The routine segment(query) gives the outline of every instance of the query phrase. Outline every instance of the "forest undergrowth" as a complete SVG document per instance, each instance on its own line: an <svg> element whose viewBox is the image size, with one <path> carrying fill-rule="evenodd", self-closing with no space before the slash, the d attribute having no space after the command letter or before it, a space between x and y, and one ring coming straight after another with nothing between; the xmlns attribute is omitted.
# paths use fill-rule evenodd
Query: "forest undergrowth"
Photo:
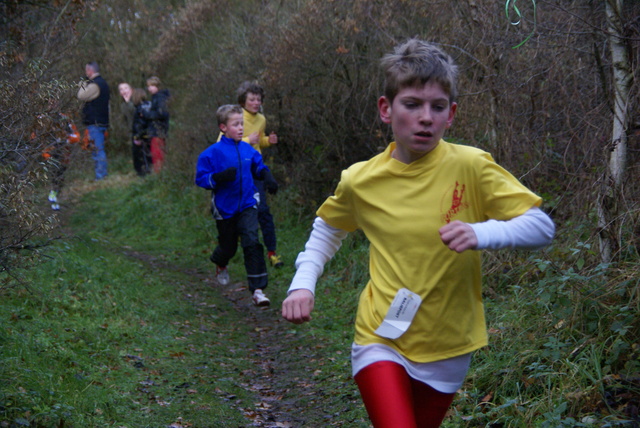
<svg viewBox="0 0 640 428"><path fill-rule="evenodd" d="M271 203L276 218L280 251L287 265L280 270L270 269L269 295L274 303L267 310L253 307L248 298L240 253L231 263L232 284L224 289L216 283L208 257L216 235L208 210L208 195L187 177L168 173L140 180L131 173L124 159L105 183L96 184L82 179L82 168L69 180L58 229L51 244L34 252L34 268L0 277L0 427L283 427L370 426L350 375L349 352L357 295L367 277L367 241L358 233L351 234L319 283L317 307L312 322L298 327L280 320L279 307L294 271L293 263L307 238L314 210L301 204L294 183L284 187ZM594 265L590 247L575 239L588 224L558 224L558 237L552 246L540 252L499 252L486 254L484 293L491 345L475 353L471 370L445 421L444 427L640 427L638 412L640 394L638 264Z"/></svg>

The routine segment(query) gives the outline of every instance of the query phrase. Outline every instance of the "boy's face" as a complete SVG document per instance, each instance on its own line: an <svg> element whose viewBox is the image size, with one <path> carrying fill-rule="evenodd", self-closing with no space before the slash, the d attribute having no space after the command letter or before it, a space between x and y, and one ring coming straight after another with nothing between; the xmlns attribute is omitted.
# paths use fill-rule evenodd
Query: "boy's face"
<svg viewBox="0 0 640 428"><path fill-rule="evenodd" d="M247 96L245 103L243 107L248 111L253 114L259 113L262 102L261 95L249 92L248 91Z"/></svg>
<svg viewBox="0 0 640 428"><path fill-rule="evenodd" d="M378 101L379 112L382 121L391 125L396 142L396 149L392 156L402 162L408 164L423 157L437 146L444 133L452 124L456 110L458 104L449 102L449 96L437 82L428 82L423 86L401 88L391 104L384 95Z"/></svg>
<svg viewBox="0 0 640 428"><path fill-rule="evenodd" d="M119 92L121 96L124 100L128 102L130 100L132 93L132 89L130 85L125 83L123 83L118 86Z"/></svg>
<svg viewBox="0 0 640 428"><path fill-rule="evenodd" d="M155 95L159 90L157 86L153 85L148 85L147 88L148 92L152 95Z"/></svg>
<svg viewBox="0 0 640 428"><path fill-rule="evenodd" d="M220 125L220 129L228 138L232 139L237 142L241 140L243 136L243 115L239 113L232 113L226 123Z"/></svg>

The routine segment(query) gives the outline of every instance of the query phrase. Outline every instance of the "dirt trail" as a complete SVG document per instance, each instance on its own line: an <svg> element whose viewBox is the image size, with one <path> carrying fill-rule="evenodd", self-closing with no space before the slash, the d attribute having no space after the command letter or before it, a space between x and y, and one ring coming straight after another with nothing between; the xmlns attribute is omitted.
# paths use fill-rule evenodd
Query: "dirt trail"
<svg viewBox="0 0 640 428"><path fill-rule="evenodd" d="M287 401L282 398L287 394L289 387L283 384L295 370L287 364L288 358L279 358L296 347L295 338L286 331L291 327L280 316L279 305L275 304L266 308L258 308L253 305L245 284L241 282L231 284L223 287L218 284L211 271L205 271L197 269L184 269L153 256L135 251L124 249L124 253L129 257L137 259L155 269L179 271L191 280L182 285L183 296L195 306L201 306L206 304L204 296L196 291L203 286L213 287L232 304L233 308L241 314L248 324L256 328L250 329L249 336L243 346L251 350L252 367L247 367L239 386L257 396L256 403L243 403L235 405L231 396L229 403L243 413L247 419L247 427L282 428L306 426L305 419L294 401ZM307 417L314 409L305 409Z"/></svg>
<svg viewBox="0 0 640 428"><path fill-rule="evenodd" d="M271 307L259 308L253 305L245 282L241 280L226 286L218 285L212 269L187 269L163 258L136 251L129 247L120 247L113 250L147 265L155 271L177 272L184 275L185 281L179 285L183 298L191 302L193 306L204 311L208 306L212 287L221 296L228 300L233 308L247 324L254 327L248 330L248 336L243 343L230 343L228 347L241 347L249 351L251 362L238 376L238 386L250 392L256 399L252 403L236 401L236 397L220 393L230 406L243 414L247 421L246 427L281 428L344 426L355 426L353 420L347 421L338 416L342 410L327 404L329 397L339 397L342 405L349 407L359 400L348 393L337 390L325 391L315 383L307 361L323 361L324 357L321 345L312 346L304 345L299 336L292 332L292 325L280 317L280 301L272 301ZM70 186L67 191L68 200L61 211L57 212L60 222L60 234L67 237L75 235L68 221L80 196L101 186L92 183L85 185L81 182ZM125 186L130 177L114 176L111 180ZM318 405L310 405L309 401Z"/></svg>

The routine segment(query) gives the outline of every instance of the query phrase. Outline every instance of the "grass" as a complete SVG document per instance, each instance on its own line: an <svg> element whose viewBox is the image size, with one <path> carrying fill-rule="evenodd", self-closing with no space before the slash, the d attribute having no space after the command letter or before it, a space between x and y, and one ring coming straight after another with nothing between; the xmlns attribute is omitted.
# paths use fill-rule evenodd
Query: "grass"
<svg viewBox="0 0 640 428"><path fill-rule="evenodd" d="M85 194L68 222L75 233L42 250L34 267L21 273L19 278L0 277L0 426L64 427L157 427L161 426L232 427L248 426L248 411L258 398L246 385L254 369L253 350L246 340L255 327L206 281L212 268L208 260L216 230L208 213L208 193L192 185L189 178L165 174L141 180L121 172L102 185L76 180L69 188ZM455 401L444 427L563 427L568 426L637 427L640 369L638 275L637 258L619 266L588 265L589 245L572 244L558 226L563 240L542 253L504 252L487 254L485 296L490 345L476 353L468 378ZM367 277L367 242L356 232L343 243L343 248L325 269L312 322L301 326L287 325L272 342L291 349L277 354L274 364L287 367L287 373L275 373L273 381L280 384L283 401L294 401L310 426L368 427L367 419L350 375L349 352L358 293ZM274 319L294 271L292 265L308 236L313 210L297 205L294 186L280 192L271 204L278 228L279 250L287 265L270 273L269 295L275 303ZM232 278L244 277L240 253L230 264Z"/></svg>
<svg viewBox="0 0 640 428"><path fill-rule="evenodd" d="M245 332L240 324L237 329L225 329L225 342L212 341L209 333L217 328L219 318L229 311L228 303L212 294L207 295L208 306L196 306L184 298L182 286L185 274L154 271L111 250L113 243L98 238L82 236L49 248L48 259L26 275L29 286L4 289L0 317L3 321L1 344L2 358L0 402L0 421L10 421L19 426L110 426L149 427L166 426L181 417L199 426L207 426L211 419L228 421L230 426L242 426L244 419L225 402L225 395L246 396L234 383L236 371L243 365L247 352L238 346L230 356L227 341L238 342ZM193 384L202 372L202 379L223 379L214 386L208 382Z"/></svg>

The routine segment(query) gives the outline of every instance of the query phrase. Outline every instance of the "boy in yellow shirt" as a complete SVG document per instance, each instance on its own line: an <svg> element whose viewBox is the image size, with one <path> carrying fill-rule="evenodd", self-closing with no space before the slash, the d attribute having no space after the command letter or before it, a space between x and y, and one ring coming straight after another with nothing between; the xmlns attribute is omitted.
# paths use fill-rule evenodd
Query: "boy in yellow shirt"
<svg viewBox="0 0 640 428"><path fill-rule="evenodd" d="M489 154L476 148L448 143L441 138L452 124L457 109L456 94L457 68L450 57L433 44L412 38L382 59L382 67L385 73L385 91L377 102L381 121L391 125L395 139L384 152L365 162L356 163L344 171L334 194L319 208L309 240L296 260L297 271L282 307L283 318L295 323L309 322L314 304L315 285L326 263L335 253L348 232L361 229L370 241L370 279L360 296L352 348L352 371L374 428L434 428L440 425L469 368L472 352L488 344L482 299L480 249L539 248L551 242L555 229L552 220L539 209L541 199L495 162Z"/></svg>
<svg viewBox="0 0 640 428"><path fill-rule="evenodd" d="M261 112L261 108L264 97L264 89L255 82L244 81L237 90L237 101L243 108L244 132L243 141L250 143L258 152L262 154L262 149L278 143L278 136L273 132L266 136L266 118ZM283 266L280 256L278 256L276 250L277 242L274 221L267 202L267 197L263 180L256 180L256 186L259 192L260 200L258 207L258 217L263 236L263 240L268 252L267 256L271 265L275 267L279 267Z"/></svg>

